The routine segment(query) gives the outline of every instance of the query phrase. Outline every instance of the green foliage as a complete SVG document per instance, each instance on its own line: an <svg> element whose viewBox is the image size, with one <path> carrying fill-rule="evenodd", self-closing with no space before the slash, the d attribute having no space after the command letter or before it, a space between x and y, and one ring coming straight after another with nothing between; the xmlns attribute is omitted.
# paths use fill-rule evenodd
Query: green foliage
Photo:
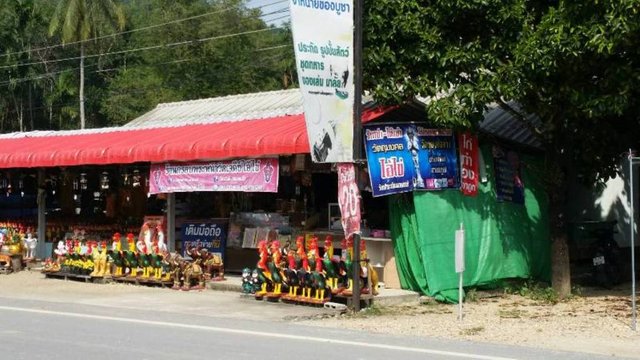
<svg viewBox="0 0 640 360"><path fill-rule="evenodd" d="M571 166L587 182L615 175L615 166L621 152L639 143L631 135L637 126L640 107L638 87L634 85L639 78L640 4L637 0L609 1L543 1L509 0L455 1L446 0L425 2L414 0L399 2L392 0L368 2L365 11L365 83L378 99L387 102L403 101L417 95L432 99L427 108L429 120L450 126L475 127L489 104L503 105L507 101L514 100L521 104L524 112L540 114L542 126L534 129L558 163L559 170L567 172Z"/></svg>
<svg viewBox="0 0 640 360"><path fill-rule="evenodd" d="M509 285L505 286L505 293L518 295L537 301L548 304L554 304L558 303L560 299L556 291L550 287L541 285L540 283L529 280L521 282L516 282Z"/></svg>
<svg viewBox="0 0 640 360"><path fill-rule="evenodd" d="M465 301L468 302L478 302L478 300L479 300L477 291L474 287L473 289L468 290L465 295Z"/></svg>
<svg viewBox="0 0 640 360"><path fill-rule="evenodd" d="M365 87L381 102L397 103L419 96L428 98L427 115L432 123L455 128L475 128L490 104L500 106L520 120L543 143L546 159L543 174L547 187L552 238L559 248L566 244L566 209L570 175L590 185L617 175L617 166L626 150L639 147L640 142L635 133L640 123L640 89L637 85L640 75L640 0L603 1L599 0L572 1L512 0L447 0L419 1L378 0L365 5L364 52ZM553 259L554 266L562 270L553 273L563 277L553 279L554 286L566 296L570 289L568 252L558 251ZM542 123L534 125L527 121L525 114L538 114ZM519 109L508 105L510 100L520 104Z"/></svg>
<svg viewBox="0 0 640 360"><path fill-rule="evenodd" d="M102 98L101 108L105 115L110 118L113 124L122 125L132 120L142 113L154 107L159 103L171 101L179 97L163 84L163 79L157 70L147 67L136 67L129 69L122 69L118 75L113 78L109 83L106 94Z"/></svg>
<svg viewBox="0 0 640 360"><path fill-rule="evenodd" d="M125 22L125 16L123 10L115 0L58 0L58 2L49 27L49 36L53 35L59 31L61 34L61 38L64 43L86 40L94 37L98 37L111 32L115 29L120 30L124 28Z"/></svg>
<svg viewBox="0 0 640 360"><path fill-rule="evenodd" d="M287 3L260 9L249 9L240 0L180 0L176 1L158 0L99 1L95 0L15 0L2 5L0 12L0 132L39 129L77 129L79 110L79 72L77 59L59 61L79 57L80 44L75 43L78 39L99 37L103 38L85 43L85 89L87 127L120 125L154 108L159 102L178 101L259 91L280 89L291 85L295 68L290 30L269 25L261 14L286 8ZM181 44L141 51L136 49L175 43ZM260 31L239 36L227 36L248 31ZM175 21L199 15L204 15L188 21ZM131 31L114 37L109 35L120 31ZM25 66L18 63L34 63ZM52 29L54 37L48 36Z"/></svg>

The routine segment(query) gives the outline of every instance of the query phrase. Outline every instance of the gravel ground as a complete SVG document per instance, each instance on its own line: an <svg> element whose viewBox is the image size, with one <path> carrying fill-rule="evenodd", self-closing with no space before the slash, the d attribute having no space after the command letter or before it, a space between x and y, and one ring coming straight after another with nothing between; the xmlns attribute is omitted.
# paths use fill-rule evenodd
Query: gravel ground
<svg viewBox="0 0 640 360"><path fill-rule="evenodd" d="M622 287L611 291L583 289L583 295L555 304L546 303L515 295L500 294L465 303L463 322L457 319L457 306L432 302L419 305L403 305L381 308L374 308L361 314L302 321L316 326L339 327L402 335L423 336L528 346L542 348L610 355L640 359L640 327L637 332L631 331L631 310L630 291L625 295Z"/></svg>
<svg viewBox="0 0 640 360"><path fill-rule="evenodd" d="M202 314L216 313L220 306L225 306L228 310L225 316L248 318L256 317L276 321L293 321L303 325L354 329L391 334L461 339L483 342L513 344L559 350L575 351L620 356L640 359L640 329L636 333L630 329L631 317L630 286L622 286L611 291L584 289L582 295L560 303L552 304L532 300L526 297L501 293L478 293L477 300L464 303L464 321L457 321L457 305L440 304L432 301L419 305L411 304L372 308L355 315L336 315L316 308L275 304L266 313L263 306L253 301L238 301L238 293L222 292L208 290L200 292L185 292L123 284L96 284L48 279L36 271L25 271L8 275L0 275L0 297L22 298L27 299L136 308L154 306L173 312L200 310Z"/></svg>

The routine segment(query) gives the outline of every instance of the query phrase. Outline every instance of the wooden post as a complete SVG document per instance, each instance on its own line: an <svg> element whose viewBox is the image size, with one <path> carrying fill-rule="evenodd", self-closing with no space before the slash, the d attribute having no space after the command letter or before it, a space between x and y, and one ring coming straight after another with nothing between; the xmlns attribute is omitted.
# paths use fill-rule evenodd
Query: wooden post
<svg viewBox="0 0 640 360"><path fill-rule="evenodd" d="M175 228L175 193L167 193L167 227L166 232L167 230L168 248L171 253L176 250L175 241L176 243Z"/></svg>
<svg viewBox="0 0 640 360"><path fill-rule="evenodd" d="M37 232L36 236L38 240L36 252L35 256L38 258L43 259L51 255L46 253L46 200L45 177L45 169L39 168L37 175L37 212Z"/></svg>
<svg viewBox="0 0 640 360"><path fill-rule="evenodd" d="M362 102L362 79L363 75L362 66L362 39L363 35L362 28L363 0L354 0L354 122L353 157L356 164L355 169L355 175L357 180L359 180L359 167L357 163L362 160L362 128L361 124ZM353 310L357 313L360 309L360 281L359 277L360 271L360 242L361 238L360 234L355 234L353 248L354 252L353 271L353 290L352 294L353 298Z"/></svg>

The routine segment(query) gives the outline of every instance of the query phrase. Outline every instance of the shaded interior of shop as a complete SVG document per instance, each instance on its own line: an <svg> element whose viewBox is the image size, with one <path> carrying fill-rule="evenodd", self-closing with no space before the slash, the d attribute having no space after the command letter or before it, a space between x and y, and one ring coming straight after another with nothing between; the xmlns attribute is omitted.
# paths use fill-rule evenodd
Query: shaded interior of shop
<svg viewBox="0 0 640 360"><path fill-rule="evenodd" d="M167 216L167 194L148 195L149 163L127 165L66 167L62 168L45 168L41 187L38 188L38 169L2 170L0 175L0 218L6 220L4 225L35 230L37 223L38 191L46 195L46 237L41 256L50 257L58 241L70 238L75 230L84 230L83 240L110 240L115 232L138 234L145 216ZM331 164L316 164L311 162L309 155L280 156L280 172L278 193L223 192L192 192L176 193L175 217L176 251L182 252L181 234L182 223L207 222L213 220L226 226L225 268L228 273L240 273L244 267L254 268L257 260L256 242L261 238L278 239L284 247L295 244L295 238L300 235L307 237L317 235L321 243L327 235L333 235L336 251L340 251L340 242L343 237L337 198L337 174ZM367 190L369 182L366 171L362 171L361 186L364 234L368 236L373 228L381 240L389 227L388 208L386 198L373 198ZM248 240L248 233L253 235L253 240Z"/></svg>

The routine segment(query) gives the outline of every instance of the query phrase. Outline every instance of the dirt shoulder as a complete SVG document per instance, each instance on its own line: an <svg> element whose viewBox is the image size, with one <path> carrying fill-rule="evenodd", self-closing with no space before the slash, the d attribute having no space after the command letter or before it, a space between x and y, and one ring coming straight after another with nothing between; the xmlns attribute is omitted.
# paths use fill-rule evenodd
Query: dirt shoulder
<svg viewBox="0 0 640 360"><path fill-rule="evenodd" d="M49 279L38 273L26 271L8 275L0 275L0 297L5 297L114 307L155 309L173 312L192 312L196 309L203 314L220 314L219 309L224 307L226 317L258 318L270 321L294 321L299 324L325 327L344 328L399 335L435 337L527 346L550 349L592 353L640 359L640 331L634 332L630 329L631 317L630 286L626 285L610 291L583 288L582 295L556 304L519 295L508 295L503 292L479 293L464 305L465 318L461 323L457 319L457 306L430 301L425 304L398 305L385 307L374 307L355 315L336 315L317 308L282 304L269 304L269 310L265 311L266 304L254 301L239 301L238 293L207 290L200 292L177 292L166 289L120 284L95 284Z"/></svg>
<svg viewBox="0 0 640 360"><path fill-rule="evenodd" d="M376 307L357 315L350 315L301 321L310 325L346 328L401 335L421 336L462 339L466 340L527 346L549 349L610 355L640 359L640 331L631 331L631 304L629 287L621 287L610 291L584 289L582 295L556 304L533 300L523 296L500 293L478 299L464 304L464 321L457 321L457 305L441 304L434 302L418 305L401 305L386 307Z"/></svg>

